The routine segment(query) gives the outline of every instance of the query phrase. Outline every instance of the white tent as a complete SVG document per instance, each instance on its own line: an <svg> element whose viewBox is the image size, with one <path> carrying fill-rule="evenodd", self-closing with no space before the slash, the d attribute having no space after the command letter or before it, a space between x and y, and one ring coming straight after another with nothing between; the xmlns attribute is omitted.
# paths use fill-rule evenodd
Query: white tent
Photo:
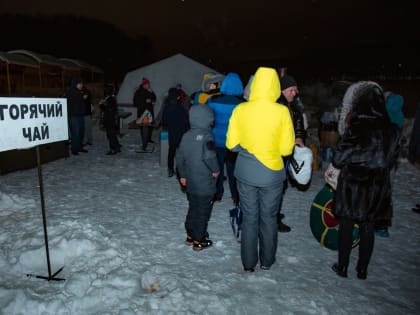
<svg viewBox="0 0 420 315"><path fill-rule="evenodd" d="M144 77L151 81L151 86L156 95L157 99L155 106L155 115L157 115L170 87L174 87L178 84L181 84L184 91L189 95L200 89L204 73L211 72L218 73L217 71L201 64L198 62L181 54L177 54L167 58L129 72L125 76L117 95L118 104L126 111L130 111L134 114L128 119L132 120L137 111L133 106L133 97L136 90Z"/></svg>

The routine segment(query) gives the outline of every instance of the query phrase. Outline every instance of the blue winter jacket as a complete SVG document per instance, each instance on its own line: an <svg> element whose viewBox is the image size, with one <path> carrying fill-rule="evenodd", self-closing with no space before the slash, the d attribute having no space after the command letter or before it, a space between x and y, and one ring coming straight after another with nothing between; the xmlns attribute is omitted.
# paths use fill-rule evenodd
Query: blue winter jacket
<svg viewBox="0 0 420 315"><path fill-rule="evenodd" d="M242 97L244 89L243 84L238 74L232 72L227 74L222 82L220 90L221 94L213 96L206 102L208 106L213 109L214 115L214 121L213 134L216 147L225 148L226 139L226 135L230 118L233 110L236 106L238 104L244 101Z"/></svg>

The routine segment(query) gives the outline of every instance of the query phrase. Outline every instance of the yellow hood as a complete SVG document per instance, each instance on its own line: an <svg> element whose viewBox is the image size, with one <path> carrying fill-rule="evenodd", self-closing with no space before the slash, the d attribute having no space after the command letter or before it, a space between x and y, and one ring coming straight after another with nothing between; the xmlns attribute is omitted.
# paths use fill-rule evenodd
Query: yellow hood
<svg viewBox="0 0 420 315"><path fill-rule="evenodd" d="M272 68L268 68L260 67L257 71L255 75L251 84L250 92L249 101L253 101L262 99L273 102L277 101L281 94L279 77L276 71Z"/></svg>
<svg viewBox="0 0 420 315"><path fill-rule="evenodd" d="M230 119L227 135L227 139L226 144L227 148L232 149L239 145L244 149L255 156L257 160L271 170L280 170L284 167L282 157L290 155L293 151L295 140L293 125L288 107L275 102L280 95L280 85L277 73L274 69L261 67L257 71L251 85L250 96L250 100L240 104L235 108Z"/></svg>

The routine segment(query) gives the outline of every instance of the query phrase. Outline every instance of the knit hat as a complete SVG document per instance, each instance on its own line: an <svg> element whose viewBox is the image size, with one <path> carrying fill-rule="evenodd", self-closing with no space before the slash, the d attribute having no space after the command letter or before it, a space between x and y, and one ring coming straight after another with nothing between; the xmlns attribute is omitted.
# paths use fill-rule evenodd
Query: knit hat
<svg viewBox="0 0 420 315"><path fill-rule="evenodd" d="M292 76L288 75L284 75L286 76L281 77L280 82L281 90L284 90L288 88L293 86L297 86L297 84L295 80Z"/></svg>
<svg viewBox="0 0 420 315"><path fill-rule="evenodd" d="M143 86L147 84L151 85L150 84L150 82L147 78L143 78L141 84L141 86Z"/></svg>

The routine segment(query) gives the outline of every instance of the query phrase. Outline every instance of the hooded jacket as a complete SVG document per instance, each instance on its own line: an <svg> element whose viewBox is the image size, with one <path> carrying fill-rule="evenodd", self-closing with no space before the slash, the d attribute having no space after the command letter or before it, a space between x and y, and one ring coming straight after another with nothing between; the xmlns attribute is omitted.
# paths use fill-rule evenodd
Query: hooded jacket
<svg viewBox="0 0 420 315"><path fill-rule="evenodd" d="M210 96L219 94L220 90L219 86L222 81L223 81L224 77L222 74L218 74L211 72L204 74L203 79L201 86L201 90L194 93L191 98L193 102L193 105L200 104L206 104L207 101ZM219 87L215 89L211 91L209 85L213 83L215 84Z"/></svg>
<svg viewBox="0 0 420 315"><path fill-rule="evenodd" d="M334 196L334 214L339 217L345 217L362 222L366 221L385 220L390 218L391 198L390 170L395 163L398 153L400 132L397 126L391 123L385 108L385 101L382 90L376 82L362 81L350 86L343 99L343 108L339 123L339 129L342 135L334 150L332 162L335 167L341 169L338 179L336 192Z"/></svg>
<svg viewBox="0 0 420 315"><path fill-rule="evenodd" d="M213 96L207 101L207 105L214 111L214 122L213 133L215 140L216 147L225 148L226 140L226 135L230 118L233 111L237 104L243 102L242 96L244 88L243 89L243 84L238 74L233 72L227 74L221 85L220 95Z"/></svg>
<svg viewBox="0 0 420 315"><path fill-rule="evenodd" d="M295 139L292 120L288 108L275 102L281 94L279 80L277 72L271 68L260 67L253 78L250 89L249 101L239 104L234 110L230 119L227 135L226 148L239 152L235 168L235 175L238 179L253 185L267 186L283 180L284 176L278 174L284 167L282 156L289 156L293 151Z"/></svg>
<svg viewBox="0 0 420 315"><path fill-rule="evenodd" d="M216 191L216 178L212 177L212 173L217 173L219 170L213 138L211 130L214 118L212 110L206 105L190 107L189 118L191 129L184 134L180 144L176 153L176 164L180 177L187 179L187 193L203 196L212 196Z"/></svg>

